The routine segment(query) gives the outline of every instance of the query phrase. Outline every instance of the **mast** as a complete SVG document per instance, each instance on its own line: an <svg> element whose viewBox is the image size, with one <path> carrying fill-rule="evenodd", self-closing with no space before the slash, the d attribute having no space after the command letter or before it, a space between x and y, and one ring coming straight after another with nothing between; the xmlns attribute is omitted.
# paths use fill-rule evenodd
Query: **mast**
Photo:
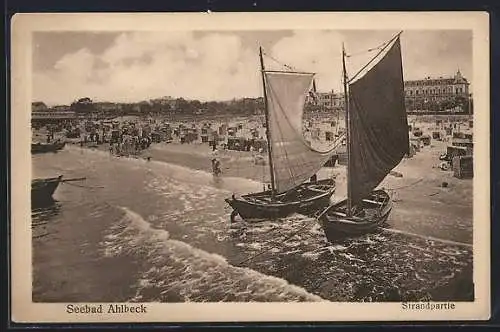
<svg viewBox="0 0 500 332"><path fill-rule="evenodd" d="M350 127L349 105L348 88L348 80L347 76L345 59L346 55L344 46L344 42L342 45L342 58L343 78L344 100L345 115L346 137L347 168L346 176L347 182L347 216L351 216L352 201L351 198L351 183L349 175L351 166L350 161L351 150L350 133L349 135Z"/></svg>
<svg viewBox="0 0 500 332"><path fill-rule="evenodd" d="M266 134L267 144L268 156L270 173L271 185L271 198L274 199L276 190L275 188L274 169L273 161L272 156L272 146L270 138L269 127L269 115L267 98L265 78L265 70L262 53L262 47L259 47L259 54L261 69L262 78L263 92L265 111Z"/></svg>
<svg viewBox="0 0 500 332"><path fill-rule="evenodd" d="M470 93L468 93L468 110L469 116L472 115L472 110L471 105L472 107L471 103L472 105L472 94Z"/></svg>
<svg viewBox="0 0 500 332"><path fill-rule="evenodd" d="M337 109L336 116L337 114L336 119L336 130L335 134L337 135L339 132L339 121L340 111L341 110ZM332 88L332 106L333 108L335 98L334 94L334 90Z"/></svg>

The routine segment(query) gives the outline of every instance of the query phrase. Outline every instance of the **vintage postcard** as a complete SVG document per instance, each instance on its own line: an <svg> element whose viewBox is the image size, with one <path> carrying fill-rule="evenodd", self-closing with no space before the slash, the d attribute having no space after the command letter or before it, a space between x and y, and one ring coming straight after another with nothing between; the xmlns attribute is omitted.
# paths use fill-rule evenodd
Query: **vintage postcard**
<svg viewBox="0 0 500 332"><path fill-rule="evenodd" d="M12 321L17 322L172 322L484 320L490 317L489 68L488 14L479 12L351 13L19 14L12 19L11 258Z"/></svg>

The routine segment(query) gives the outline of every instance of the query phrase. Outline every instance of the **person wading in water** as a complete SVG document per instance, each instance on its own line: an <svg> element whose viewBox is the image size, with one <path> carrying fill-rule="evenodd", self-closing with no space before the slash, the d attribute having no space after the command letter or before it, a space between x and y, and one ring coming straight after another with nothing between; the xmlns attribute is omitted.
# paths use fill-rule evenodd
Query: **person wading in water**
<svg viewBox="0 0 500 332"><path fill-rule="evenodd" d="M219 176L221 173L221 169L220 162L218 156L218 151L216 148L212 153L212 170L214 175Z"/></svg>

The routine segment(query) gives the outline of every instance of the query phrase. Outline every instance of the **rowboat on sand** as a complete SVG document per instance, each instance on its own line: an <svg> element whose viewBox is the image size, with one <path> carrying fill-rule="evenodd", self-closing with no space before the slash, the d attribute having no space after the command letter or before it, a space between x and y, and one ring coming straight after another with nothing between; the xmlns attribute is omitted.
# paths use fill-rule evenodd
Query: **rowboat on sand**
<svg viewBox="0 0 500 332"><path fill-rule="evenodd" d="M56 142L50 143L39 143L41 142L31 144L31 153L34 154L43 153L56 152L63 149L65 146L65 142L57 141Z"/></svg>

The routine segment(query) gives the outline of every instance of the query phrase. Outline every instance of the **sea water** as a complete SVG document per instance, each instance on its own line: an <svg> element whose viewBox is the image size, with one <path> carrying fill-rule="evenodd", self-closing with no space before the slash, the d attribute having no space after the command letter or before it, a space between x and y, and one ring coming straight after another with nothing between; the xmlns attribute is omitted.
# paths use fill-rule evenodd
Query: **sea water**
<svg viewBox="0 0 500 332"><path fill-rule="evenodd" d="M282 219L253 224L242 222L231 224L229 216L231 211L223 199L235 192L259 191L261 183L239 178L214 178L211 174L161 162L115 157L105 152L68 146L60 153L33 155L33 177L47 177L63 174L65 178L86 177L84 182L62 183L54 194L56 202L44 208L32 211L33 257L33 301L38 302L103 302L126 301L146 302L287 301L352 301L473 300L473 295L467 289L472 287L472 254L470 247L443 243L424 237L410 237L404 234L383 232L331 243L327 241L321 228L315 220L298 214Z"/></svg>

